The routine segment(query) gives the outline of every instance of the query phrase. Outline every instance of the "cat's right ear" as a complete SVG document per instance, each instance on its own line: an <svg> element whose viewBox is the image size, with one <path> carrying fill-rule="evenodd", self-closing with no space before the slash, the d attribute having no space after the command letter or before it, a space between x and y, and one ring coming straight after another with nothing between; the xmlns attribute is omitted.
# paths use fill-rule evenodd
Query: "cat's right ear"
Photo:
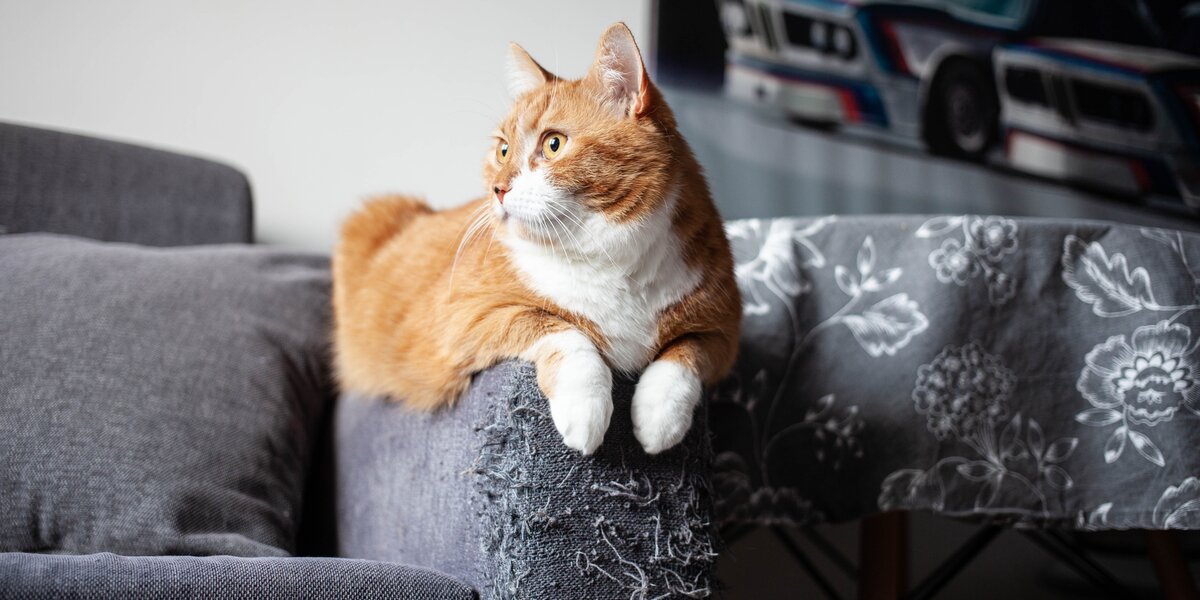
<svg viewBox="0 0 1200 600"><path fill-rule="evenodd" d="M535 88L550 82L554 76L540 66L522 47L515 43L511 43L506 67L507 87L511 98L516 99Z"/></svg>

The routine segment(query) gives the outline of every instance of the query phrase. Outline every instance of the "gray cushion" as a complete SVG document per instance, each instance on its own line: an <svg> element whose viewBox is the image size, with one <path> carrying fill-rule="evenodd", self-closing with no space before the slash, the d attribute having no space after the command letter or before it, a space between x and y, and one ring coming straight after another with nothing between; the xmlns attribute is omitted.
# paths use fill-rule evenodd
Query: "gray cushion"
<svg viewBox="0 0 1200 600"><path fill-rule="evenodd" d="M0 555L0 600L61 600L149 598L164 600L205 598L266 600L273 599L313 598L346 599L468 600L477 597L469 587L447 576L425 569L373 561L323 558L139 557L134 558L105 553L85 556L62 556L10 553Z"/></svg>
<svg viewBox="0 0 1200 600"><path fill-rule="evenodd" d="M164 250L41 234L0 236L0 482L0 551L73 553L287 555L293 548L310 438L327 403L329 386L325 364L328 294L327 258L236 246Z"/></svg>

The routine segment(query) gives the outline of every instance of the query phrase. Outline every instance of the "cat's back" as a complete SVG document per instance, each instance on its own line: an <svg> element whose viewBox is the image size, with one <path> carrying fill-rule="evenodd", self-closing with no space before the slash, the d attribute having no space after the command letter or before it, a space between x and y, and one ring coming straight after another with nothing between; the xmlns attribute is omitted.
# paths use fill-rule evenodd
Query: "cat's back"
<svg viewBox="0 0 1200 600"><path fill-rule="evenodd" d="M452 263L456 247L469 225L469 220L486 201L479 200L451 209L435 211L418 199L405 196L386 196L370 199L344 223L333 258L335 304L366 292L378 292L391 296L394 302L404 295L403 290L423 286L444 275Z"/></svg>
<svg viewBox="0 0 1200 600"><path fill-rule="evenodd" d="M437 305L439 291L447 289L457 247L473 216L484 201L477 201L452 209L435 211L419 200L401 196L389 196L369 200L345 222L333 259L334 312L339 346L352 347L365 338L374 338L394 331L406 321Z"/></svg>
<svg viewBox="0 0 1200 600"><path fill-rule="evenodd" d="M335 364L342 384L360 391L378 393L395 393L398 385L393 380L407 362L394 362L402 356L418 357L430 354L428 337L443 313L457 247L478 209L486 204L482 200L449 210L435 211L419 200L400 195L370 199L346 221L333 256L333 290L335 329ZM463 272L458 275L468 281L472 274Z"/></svg>

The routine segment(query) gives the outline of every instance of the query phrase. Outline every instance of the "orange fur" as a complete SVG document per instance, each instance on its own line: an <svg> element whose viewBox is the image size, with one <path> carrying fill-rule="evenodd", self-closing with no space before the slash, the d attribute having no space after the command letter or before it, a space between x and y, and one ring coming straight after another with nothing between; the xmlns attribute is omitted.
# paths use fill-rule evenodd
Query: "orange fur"
<svg viewBox="0 0 1200 600"><path fill-rule="evenodd" d="M525 357L538 366L540 388L553 395L563 350L536 344L548 334L578 330L604 355L611 348L603 326L534 291L514 262L513 249L499 240L510 235L548 246L565 243L563 236L549 236L517 218L507 218L495 192L455 209L433 211L417 200L396 196L371 200L345 222L334 258L335 349L337 371L343 388L402 399L412 407L430 409L451 403L464 391L474 373L507 358ZM648 358L678 362L708 384L724 376L733 364L740 322L740 300L733 276L733 264L723 227L701 171L661 94L644 75L630 86L614 88L604 69L614 50L606 45L629 34L622 24L607 31L593 68L582 80L566 81L549 74L517 47L514 55L538 85L517 97L510 115L500 124L498 143L508 142L511 159L503 161L494 153L484 163L486 190L508 190L519 172L541 170L550 184L569 193L585 215L601 215L614 226L637 226L676 197L669 224L687 267L697 273L697 285L658 314L658 325ZM536 152L548 132L563 132L568 147L552 159Z"/></svg>

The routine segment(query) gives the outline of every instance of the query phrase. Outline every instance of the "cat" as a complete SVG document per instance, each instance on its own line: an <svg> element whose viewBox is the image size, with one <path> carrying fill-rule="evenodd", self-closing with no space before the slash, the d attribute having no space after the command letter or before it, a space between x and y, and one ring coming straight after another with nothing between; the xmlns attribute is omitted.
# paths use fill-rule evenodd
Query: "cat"
<svg viewBox="0 0 1200 600"><path fill-rule="evenodd" d="M704 385L715 383L733 367L742 312L730 248L703 174L658 89L651 83L632 33L620 22L603 33L593 64L581 80L563 80L544 69L518 45L511 44L507 76L513 107L494 135L496 145L484 163L485 197L457 208L435 211L419 200L401 196L373 198L345 222L333 257L336 371L343 389L401 399L409 406L428 410L453 403L468 386L473 374L508 358L524 359L535 363L539 388L548 397L551 419L568 447L588 455L601 444L612 414L612 370L640 375L631 406L635 436L647 453L660 453L681 441L689 428Z"/></svg>

